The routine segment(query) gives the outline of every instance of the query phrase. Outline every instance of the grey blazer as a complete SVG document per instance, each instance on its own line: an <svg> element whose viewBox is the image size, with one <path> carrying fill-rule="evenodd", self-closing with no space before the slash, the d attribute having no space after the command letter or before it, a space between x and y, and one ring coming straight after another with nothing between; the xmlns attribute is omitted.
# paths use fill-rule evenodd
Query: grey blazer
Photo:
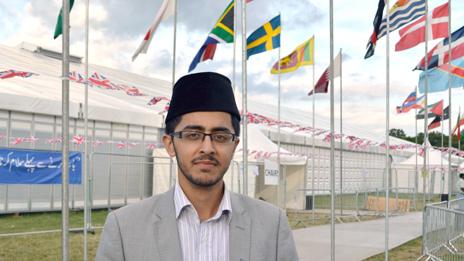
<svg viewBox="0 0 464 261"><path fill-rule="evenodd" d="M111 212L106 220L99 244L96 257L96 261L111 260L138 260L181 261L182 257L175 214L174 201L174 189L170 189L168 192L146 199ZM230 223L229 238L229 245L230 261L251 261L260 260L267 261L276 260L289 261L298 260L297 254L291 230L283 211L268 203L231 192L232 217Z"/></svg>

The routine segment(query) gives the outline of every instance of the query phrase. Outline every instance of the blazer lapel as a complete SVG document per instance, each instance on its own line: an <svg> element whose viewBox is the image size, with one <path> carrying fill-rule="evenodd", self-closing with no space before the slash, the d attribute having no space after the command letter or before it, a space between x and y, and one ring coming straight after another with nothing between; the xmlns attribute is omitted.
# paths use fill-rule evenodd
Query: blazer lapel
<svg viewBox="0 0 464 261"><path fill-rule="evenodd" d="M229 251L230 261L248 261L250 257L251 227L251 219L248 214L247 211L243 208L241 200L241 195L236 194L231 192L232 217L230 222L229 229Z"/></svg>
<svg viewBox="0 0 464 261"><path fill-rule="evenodd" d="M156 246L158 246L158 250L160 258L160 260L166 260L181 261L182 257L177 225L175 214L174 199L174 190L172 187L169 191L161 195L158 201L154 211L155 213L154 230L156 242Z"/></svg>

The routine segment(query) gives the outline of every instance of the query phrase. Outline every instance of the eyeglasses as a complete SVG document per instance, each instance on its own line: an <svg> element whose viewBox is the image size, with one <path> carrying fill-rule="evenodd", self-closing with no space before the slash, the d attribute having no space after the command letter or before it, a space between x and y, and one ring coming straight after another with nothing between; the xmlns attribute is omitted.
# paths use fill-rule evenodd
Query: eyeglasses
<svg viewBox="0 0 464 261"><path fill-rule="evenodd" d="M236 136L234 133L224 132L215 132L208 134L203 132L197 131L178 131L180 132L175 132L170 134L170 136L179 138L187 142L196 143L202 142L204 141L206 136L210 136L212 142L214 142L220 144L229 144L233 142L236 138Z"/></svg>

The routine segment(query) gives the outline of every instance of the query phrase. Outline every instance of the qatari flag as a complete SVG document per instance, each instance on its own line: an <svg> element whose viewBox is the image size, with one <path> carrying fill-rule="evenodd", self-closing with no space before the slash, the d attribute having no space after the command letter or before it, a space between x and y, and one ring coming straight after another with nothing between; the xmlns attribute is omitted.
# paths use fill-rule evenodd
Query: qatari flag
<svg viewBox="0 0 464 261"><path fill-rule="evenodd" d="M314 87L314 89L309 92L308 95L309 96L315 93L326 93L328 92L329 76L329 68L327 68L321 76Z"/></svg>
<svg viewBox="0 0 464 261"><path fill-rule="evenodd" d="M425 41L425 29L426 17L422 16L421 18L400 30L399 33L401 38L395 46L395 51L400 51L408 49L413 47ZM430 17L429 15L428 32L428 36L429 40L433 39L444 38L448 36L448 31L449 7L448 3L446 3L434 9Z"/></svg>

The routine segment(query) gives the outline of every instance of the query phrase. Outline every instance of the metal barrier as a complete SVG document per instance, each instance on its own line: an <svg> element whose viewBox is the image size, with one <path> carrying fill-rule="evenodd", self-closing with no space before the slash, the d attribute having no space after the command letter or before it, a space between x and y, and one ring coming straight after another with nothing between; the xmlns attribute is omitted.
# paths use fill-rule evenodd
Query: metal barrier
<svg viewBox="0 0 464 261"><path fill-rule="evenodd" d="M454 208L460 204L464 203L464 199L460 199L447 202L442 202L433 204L429 204L425 207L423 215L423 228L422 257L427 257L427 260L464 260L464 212L458 208Z"/></svg>

